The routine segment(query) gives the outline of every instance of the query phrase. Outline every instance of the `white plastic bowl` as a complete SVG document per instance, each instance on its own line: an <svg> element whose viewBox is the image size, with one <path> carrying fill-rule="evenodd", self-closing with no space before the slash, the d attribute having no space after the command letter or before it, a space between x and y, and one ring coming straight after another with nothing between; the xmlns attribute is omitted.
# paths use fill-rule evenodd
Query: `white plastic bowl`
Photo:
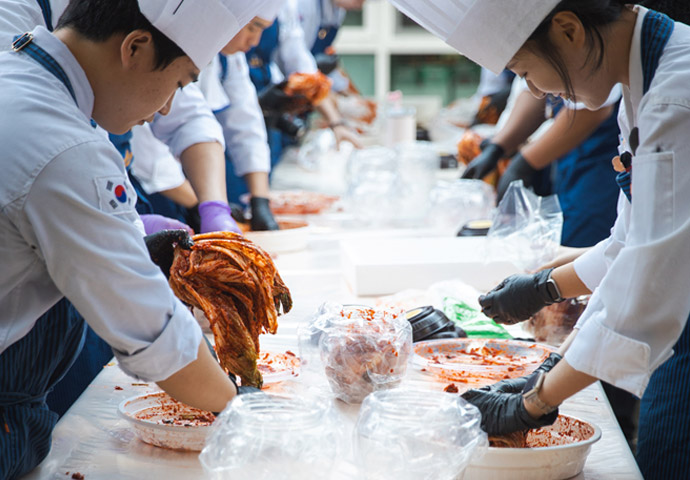
<svg viewBox="0 0 690 480"><path fill-rule="evenodd" d="M582 471L592 444L601 439L601 429L595 425L570 416L560 415L554 425L530 432L527 443L531 438L540 445L545 444L553 446L526 448L500 448L490 447L484 456L471 462L465 473L464 480L559 480L568 479L577 475ZM562 434L567 434L570 440L564 440Z"/></svg>
<svg viewBox="0 0 690 480"><path fill-rule="evenodd" d="M162 423L163 419L176 417L180 414L193 414L201 411L175 401L166 392L159 392L132 397L121 402L118 408L118 414L132 425L136 434L143 442L160 447L177 450L199 451L203 449L207 435L211 429L211 425L194 426L168 425ZM148 419L137 418L137 414L144 414ZM170 413L171 408L176 410L174 414Z"/></svg>

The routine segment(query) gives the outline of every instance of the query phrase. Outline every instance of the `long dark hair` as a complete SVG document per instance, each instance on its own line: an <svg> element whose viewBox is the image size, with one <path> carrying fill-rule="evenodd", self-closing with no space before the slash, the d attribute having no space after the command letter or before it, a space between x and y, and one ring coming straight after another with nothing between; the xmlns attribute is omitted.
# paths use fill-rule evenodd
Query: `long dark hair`
<svg viewBox="0 0 690 480"><path fill-rule="evenodd" d="M625 7L626 0L562 0L540 24L528 39L526 45L549 62L556 71L563 82L565 87L565 92L568 97L575 100L575 95L570 77L565 63L554 44L550 40L549 33L553 18L558 12L569 11L576 15L585 29L589 51L586 60L586 64L590 64L593 70L600 68L604 59L604 37L602 32L611 24L620 18L622 12Z"/></svg>

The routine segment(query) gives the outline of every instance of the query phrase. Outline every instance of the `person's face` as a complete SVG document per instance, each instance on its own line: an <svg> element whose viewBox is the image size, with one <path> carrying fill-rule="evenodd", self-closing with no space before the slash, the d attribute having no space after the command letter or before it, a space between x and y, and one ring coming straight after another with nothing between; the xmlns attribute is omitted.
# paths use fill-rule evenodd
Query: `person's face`
<svg viewBox="0 0 690 480"><path fill-rule="evenodd" d="M606 67L606 58L602 67L595 69L592 66L590 47L586 40L584 29L578 18L570 12L559 12L553 19L549 35L557 54L562 60L569 78L575 98L569 98L565 82L554 65L541 54L530 47L529 42L521 48L509 63L507 67L519 76L525 79L530 90L534 96L541 98L548 94L582 102L588 109L595 110L601 107L606 101L615 83Z"/></svg>
<svg viewBox="0 0 690 480"><path fill-rule="evenodd" d="M334 0L334 6L342 8L346 10L361 10L366 0Z"/></svg>
<svg viewBox="0 0 690 480"><path fill-rule="evenodd" d="M155 49L149 32L135 31L127 35L120 44L119 59L100 94L96 93L93 115L94 120L107 131L116 134L125 133L135 125L151 121L156 113L167 114L176 90L183 87L196 80L199 74L199 70L188 56L179 57L163 69L155 69Z"/></svg>
<svg viewBox="0 0 690 480"><path fill-rule="evenodd" d="M239 52L247 52L252 48L258 45L262 34L265 29L271 26L273 22L257 17L255 17L242 29L238 33L221 51L224 55L230 55Z"/></svg>

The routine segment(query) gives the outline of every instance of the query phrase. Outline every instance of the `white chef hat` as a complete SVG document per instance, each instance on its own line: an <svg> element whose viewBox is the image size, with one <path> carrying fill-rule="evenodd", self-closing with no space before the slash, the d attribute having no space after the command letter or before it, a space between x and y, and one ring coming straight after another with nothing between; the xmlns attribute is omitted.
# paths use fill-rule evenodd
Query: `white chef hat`
<svg viewBox="0 0 690 480"><path fill-rule="evenodd" d="M140 11L152 24L185 52L200 70L205 68L219 51L257 14L274 14L282 3L282 0L138 0Z"/></svg>
<svg viewBox="0 0 690 480"><path fill-rule="evenodd" d="M466 57L497 74L501 72L529 37L561 0L390 0L400 11L443 40Z"/></svg>

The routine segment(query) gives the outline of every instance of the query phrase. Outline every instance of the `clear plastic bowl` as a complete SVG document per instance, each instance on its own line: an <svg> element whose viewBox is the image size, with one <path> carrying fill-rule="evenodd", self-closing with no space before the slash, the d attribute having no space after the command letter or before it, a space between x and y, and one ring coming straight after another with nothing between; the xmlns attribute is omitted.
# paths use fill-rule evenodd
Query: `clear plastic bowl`
<svg viewBox="0 0 690 480"><path fill-rule="evenodd" d="M462 475L471 458L480 457L488 445L487 436L480 428L481 416L479 410L458 396L440 392L416 391L397 389L372 393L363 402L356 426L355 453L361 477L367 480L381 480L394 478L398 480L452 480Z"/></svg>
<svg viewBox="0 0 690 480"><path fill-rule="evenodd" d="M321 307L320 311L307 330L306 338L313 341L318 338L319 362L336 397L348 403L360 403L370 392L397 387L406 373L408 362L412 348L412 329L402 310L374 309L369 307L328 304Z"/></svg>
<svg viewBox="0 0 690 480"><path fill-rule="evenodd" d="M212 432L199 458L208 477L214 480L246 479L259 480L303 480L320 479L332 466L339 451L338 432L329 401L317 398L255 393L236 397L217 419Z"/></svg>

